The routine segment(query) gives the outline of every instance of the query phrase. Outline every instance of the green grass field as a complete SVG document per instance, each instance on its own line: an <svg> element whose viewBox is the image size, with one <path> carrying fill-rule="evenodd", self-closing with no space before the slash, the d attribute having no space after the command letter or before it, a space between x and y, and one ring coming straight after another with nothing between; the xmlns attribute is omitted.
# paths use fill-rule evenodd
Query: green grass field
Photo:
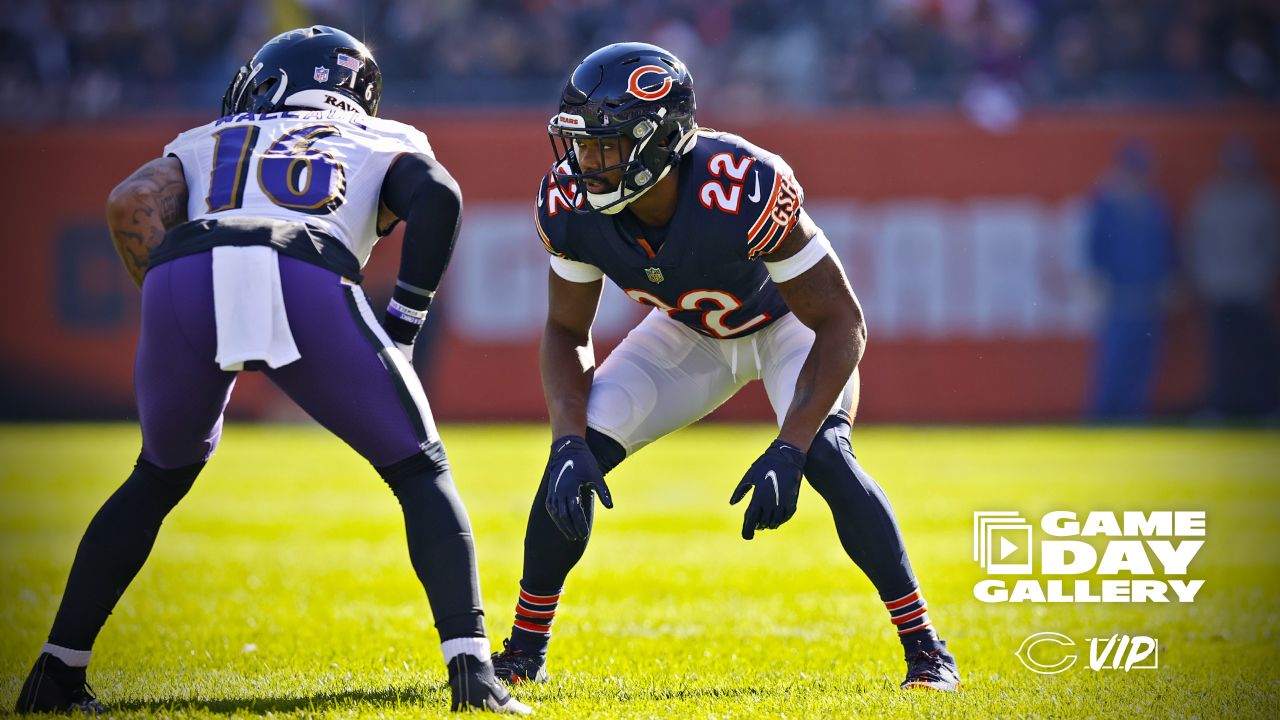
<svg viewBox="0 0 1280 720"><path fill-rule="evenodd" d="M840 550L825 504L806 487L794 521L749 543L738 537L742 509L726 502L740 475L773 435L767 427L711 426L683 431L630 459L609 479L617 508L599 512L593 545L569 581L552 640L551 684L516 690L543 717L1201 717L1280 717L1280 433L1247 431L871 428L855 432L855 450L893 499L935 622L959 658L966 683L959 694L901 693L901 652L874 590ZM165 525L154 554L100 636L89 679L118 716L420 717L441 715L449 695L425 597L409 565L398 505L375 473L353 452L317 428L230 425L217 456ZM972 512L1003 508L1035 516L1049 510L1206 510L1208 542L1190 569L1207 582L1193 605L980 604L971 591L984 572L971 559ZM8 711L52 619L77 542L91 515L129 471L139 440L132 425L0 427L0 703ZM490 631L496 645L509 630L529 499L546 457L546 430L538 427L447 426L442 429L475 530ZM1080 663L1058 676L1028 672L1013 654L1025 636L1044 629L1082 638L1120 633L1149 635L1160 640L1160 669L1094 672Z"/></svg>

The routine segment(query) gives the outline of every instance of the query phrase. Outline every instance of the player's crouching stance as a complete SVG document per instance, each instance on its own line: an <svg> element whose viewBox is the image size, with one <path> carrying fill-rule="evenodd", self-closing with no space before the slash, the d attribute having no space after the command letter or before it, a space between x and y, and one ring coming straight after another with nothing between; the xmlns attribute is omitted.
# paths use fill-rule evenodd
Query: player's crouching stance
<svg viewBox="0 0 1280 720"><path fill-rule="evenodd" d="M572 74L549 130L558 158L538 189L537 229L551 256L548 315L541 351L542 377L555 441L528 520L523 573L511 638L493 659L499 676L510 681L546 679L546 650L565 578L585 551L593 516L593 494L613 507L603 476L637 450L710 412L751 380L762 379L781 428L778 437L751 466L730 497L735 504L751 493L742 529L744 539L787 522L795 512L802 474L829 504L843 548L874 583L906 652L907 672L902 686L954 690L960 679L955 661L933 630L893 512L879 485L860 467L849 444L858 395L857 365L866 339L861 309L825 237L802 210L803 192L784 160L734 135L697 128L692 80L682 61L657 46L629 43L608 46L589 55ZM636 301L655 307L596 370L590 333L605 275Z"/></svg>
<svg viewBox="0 0 1280 720"><path fill-rule="evenodd" d="M145 561L166 515L185 495L219 442L224 410L239 370L260 370L321 424L336 434L376 467L402 505L412 563L426 591L442 644L455 710L474 708L528 714L494 676L484 624L471 529L419 381L409 362L411 349L452 251L461 212L461 191L435 158L423 132L376 116L380 96L381 73L365 45L345 32L319 26L284 33L264 45L228 88L220 120L183 133L112 193L107 210L113 239L142 293L142 328L136 360L136 386L143 441L134 472L97 513L82 539L48 641L20 693L17 711L104 711L85 682L91 647L114 606ZM406 224L398 284L380 326L358 282L375 241L402 218Z"/></svg>

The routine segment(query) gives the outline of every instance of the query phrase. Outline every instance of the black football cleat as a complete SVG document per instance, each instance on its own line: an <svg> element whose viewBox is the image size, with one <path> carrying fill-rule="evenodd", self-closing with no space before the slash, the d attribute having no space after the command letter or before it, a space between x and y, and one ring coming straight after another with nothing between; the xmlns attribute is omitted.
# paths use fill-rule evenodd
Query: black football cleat
<svg viewBox="0 0 1280 720"><path fill-rule="evenodd" d="M491 658L495 673L499 679L513 685L523 682L546 683L549 678L544 656L528 654L523 651L512 646L509 639L503 639L503 652L493 654Z"/></svg>
<svg viewBox="0 0 1280 720"><path fill-rule="evenodd" d="M949 692L956 691L960 683L960 677L956 660L946 649L944 640L932 645L921 645L906 653L907 672L906 677L901 685L901 689L928 689Z"/></svg>
<svg viewBox="0 0 1280 720"><path fill-rule="evenodd" d="M494 674L493 665L489 662L464 653L456 656L448 662L449 683L452 695L451 710L456 712L478 710L509 714L526 715L532 714L532 708L514 699Z"/></svg>
<svg viewBox="0 0 1280 720"><path fill-rule="evenodd" d="M70 667L57 658L47 653L42 653L37 659L20 692L15 709L15 713L55 712L64 713L70 712L91 715L106 714L107 708L97 700L86 680L86 669L82 667Z"/></svg>

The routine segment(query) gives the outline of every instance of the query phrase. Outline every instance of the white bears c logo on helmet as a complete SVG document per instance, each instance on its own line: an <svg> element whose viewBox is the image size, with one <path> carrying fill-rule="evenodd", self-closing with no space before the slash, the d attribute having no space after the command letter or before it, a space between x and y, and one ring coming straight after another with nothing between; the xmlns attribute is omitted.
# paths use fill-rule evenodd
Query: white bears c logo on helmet
<svg viewBox="0 0 1280 720"><path fill-rule="evenodd" d="M668 94L673 84L673 80L665 68L655 65L646 65L635 69L629 76L628 85L628 92L638 98L645 100L657 100ZM653 89L643 89L640 85L640 78L647 74L662 74L662 80L661 85Z"/></svg>

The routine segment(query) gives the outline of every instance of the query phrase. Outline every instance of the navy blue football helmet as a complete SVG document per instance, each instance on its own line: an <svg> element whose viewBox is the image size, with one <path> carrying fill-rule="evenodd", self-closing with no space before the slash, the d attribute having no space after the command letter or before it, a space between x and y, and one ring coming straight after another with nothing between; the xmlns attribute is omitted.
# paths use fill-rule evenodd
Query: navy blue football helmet
<svg viewBox="0 0 1280 720"><path fill-rule="evenodd" d="M634 42L608 45L588 55L573 72L562 94L559 113L549 121L548 130L555 155L554 178L577 212L616 213L662 180L696 142L695 98L691 73L675 55L657 46ZM634 147L618 164L584 173L578 162L579 143L585 140L619 140L626 137ZM601 193L588 192L582 181L619 171L623 174L615 190Z"/></svg>
<svg viewBox="0 0 1280 720"><path fill-rule="evenodd" d="M352 35L332 27L317 25L285 32L268 41L245 66L241 67L225 93L222 104L222 115L244 112L273 112L290 106L320 109L358 110L370 115L376 115L380 99L382 80L379 68L368 48Z"/></svg>

